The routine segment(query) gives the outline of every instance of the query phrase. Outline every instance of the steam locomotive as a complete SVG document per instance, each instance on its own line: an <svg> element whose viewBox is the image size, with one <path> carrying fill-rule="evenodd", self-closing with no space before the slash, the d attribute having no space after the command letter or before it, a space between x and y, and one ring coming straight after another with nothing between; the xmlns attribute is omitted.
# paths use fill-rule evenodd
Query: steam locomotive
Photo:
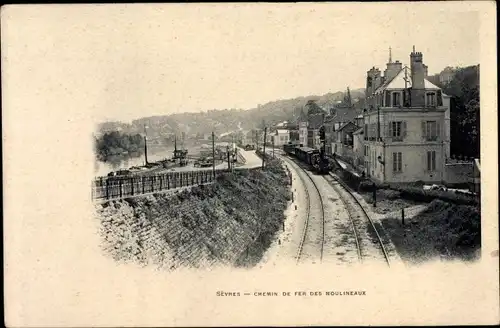
<svg viewBox="0 0 500 328"><path fill-rule="evenodd" d="M331 164L327 158L320 152L320 150L307 147L303 147L302 145L294 144L289 143L283 146L283 150L287 155L292 156L296 158L302 162L307 164L311 167L313 171L319 174L327 174L331 169Z"/></svg>

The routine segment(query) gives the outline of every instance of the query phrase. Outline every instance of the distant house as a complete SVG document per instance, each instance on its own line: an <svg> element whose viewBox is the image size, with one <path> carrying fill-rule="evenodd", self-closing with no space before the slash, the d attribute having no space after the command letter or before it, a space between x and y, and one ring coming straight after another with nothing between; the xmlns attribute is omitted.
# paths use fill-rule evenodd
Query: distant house
<svg viewBox="0 0 500 328"><path fill-rule="evenodd" d="M452 69L454 68L448 66L439 73L439 80L440 84L445 85L450 83L453 78L455 74L455 69Z"/></svg>
<svg viewBox="0 0 500 328"><path fill-rule="evenodd" d="M328 155L332 155L333 151L332 147L334 138L333 133L334 135L334 127L333 118L335 118L331 115L326 116L326 117L323 125L325 130L325 153Z"/></svg>
<svg viewBox="0 0 500 328"><path fill-rule="evenodd" d="M320 148L319 135L319 129L323 126L324 120L327 114L322 108L317 105L314 101L310 100L306 104L301 112L299 117L297 121L299 136L299 142L304 146L312 148Z"/></svg>
<svg viewBox="0 0 500 328"><path fill-rule="evenodd" d="M335 131L336 136L335 139L333 153L341 157L349 158L349 159L353 158L353 133L360 128L351 122L347 122L342 125L339 129Z"/></svg>
<svg viewBox="0 0 500 328"><path fill-rule="evenodd" d="M352 133L353 139L353 161L354 165L358 167L363 171L364 171L364 155L365 157L364 151L365 147L364 146L364 137L363 139L364 127L363 129L362 127Z"/></svg>
<svg viewBox="0 0 500 328"><path fill-rule="evenodd" d="M338 103L331 109L330 114L326 117L324 122L325 132L326 146L325 148L326 154L331 155L334 153L340 154L335 149L335 147L340 150L343 140L337 132L343 127L347 127L350 133L351 128L346 125L349 123L356 124L359 120L360 114L362 120L362 111L356 109L351 100L349 88L347 88L346 95L343 100Z"/></svg>
<svg viewBox="0 0 500 328"><path fill-rule="evenodd" d="M276 129L274 133L272 135L272 143L273 141L275 147L282 146L286 144L290 141L290 131L287 129Z"/></svg>

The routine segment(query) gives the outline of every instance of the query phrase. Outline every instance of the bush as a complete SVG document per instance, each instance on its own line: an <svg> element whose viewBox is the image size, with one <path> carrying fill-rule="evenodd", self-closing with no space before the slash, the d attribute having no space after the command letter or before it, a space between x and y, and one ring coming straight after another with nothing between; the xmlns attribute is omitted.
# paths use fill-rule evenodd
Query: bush
<svg viewBox="0 0 500 328"><path fill-rule="evenodd" d="M358 190L361 192L373 192L374 186L375 186L374 183L368 180L364 180L366 181L361 181L359 185Z"/></svg>
<svg viewBox="0 0 500 328"><path fill-rule="evenodd" d="M429 190L425 190L420 186L423 182L419 181L404 186L398 185L394 185L374 183L369 180L359 182L358 192L373 192L374 185L378 190L383 189L388 189L393 190L399 193L398 197L394 193L394 198L398 198L399 197L405 199L420 202L429 203L436 199L462 205L477 205L477 200L471 194L449 191ZM391 199L389 195L387 198Z"/></svg>

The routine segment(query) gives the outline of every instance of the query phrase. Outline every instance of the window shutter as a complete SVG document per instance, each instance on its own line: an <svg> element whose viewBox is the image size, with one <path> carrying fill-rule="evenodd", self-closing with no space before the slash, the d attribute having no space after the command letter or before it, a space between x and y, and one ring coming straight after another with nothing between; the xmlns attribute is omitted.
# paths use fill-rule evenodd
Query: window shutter
<svg viewBox="0 0 500 328"><path fill-rule="evenodd" d="M437 140L441 140L441 125L439 121L437 121L436 124L436 132Z"/></svg>
<svg viewBox="0 0 500 328"><path fill-rule="evenodd" d="M421 124L422 128L422 138L425 139L426 137L426 123L424 120Z"/></svg>
<svg viewBox="0 0 500 328"><path fill-rule="evenodd" d="M437 92L437 106L443 106L442 92L443 91L439 90Z"/></svg>
<svg viewBox="0 0 500 328"><path fill-rule="evenodd" d="M432 153L432 169L435 170L436 168L436 153L434 150Z"/></svg>
<svg viewBox="0 0 500 328"><path fill-rule="evenodd" d="M405 90L407 89L403 90L402 101L404 107L407 107L407 90Z"/></svg>
<svg viewBox="0 0 500 328"><path fill-rule="evenodd" d="M406 137L407 135L407 123L408 122L404 121L402 123L402 137Z"/></svg>
<svg viewBox="0 0 500 328"><path fill-rule="evenodd" d="M426 165L428 172L430 169L430 165L431 159L430 161L431 153L432 152L427 151L427 155L426 159L427 159Z"/></svg>
<svg viewBox="0 0 500 328"><path fill-rule="evenodd" d="M393 135L393 125L391 120L389 123L388 133L390 134L387 136L392 137Z"/></svg>
<svg viewBox="0 0 500 328"><path fill-rule="evenodd" d="M392 154L393 164L393 170L394 172L397 171L397 155L395 154L398 154L393 152Z"/></svg>
<svg viewBox="0 0 500 328"><path fill-rule="evenodd" d="M390 137L391 136L390 133L390 124L391 126L390 122L389 122L385 124L385 135L386 137Z"/></svg>
<svg viewBox="0 0 500 328"><path fill-rule="evenodd" d="M391 93L388 91L386 91L385 94L386 95L385 102L385 107L392 107L391 104Z"/></svg>

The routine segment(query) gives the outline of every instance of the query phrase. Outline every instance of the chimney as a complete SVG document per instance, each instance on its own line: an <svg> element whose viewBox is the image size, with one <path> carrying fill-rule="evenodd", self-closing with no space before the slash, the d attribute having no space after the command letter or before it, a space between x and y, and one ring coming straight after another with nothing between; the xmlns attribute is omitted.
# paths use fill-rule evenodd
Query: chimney
<svg viewBox="0 0 500 328"><path fill-rule="evenodd" d="M391 62L387 63L387 67L384 73L385 79L386 81L390 80L396 76L402 69L402 63L398 61L394 61L396 62Z"/></svg>
<svg viewBox="0 0 500 328"><path fill-rule="evenodd" d="M425 89L424 84L425 74L425 70L423 62L423 56L421 52L415 52L414 48L413 51L410 55L410 67L411 71L412 89Z"/></svg>
<svg viewBox="0 0 500 328"><path fill-rule="evenodd" d="M427 78L428 76L428 66L424 64L423 63L424 73L424 77Z"/></svg>

